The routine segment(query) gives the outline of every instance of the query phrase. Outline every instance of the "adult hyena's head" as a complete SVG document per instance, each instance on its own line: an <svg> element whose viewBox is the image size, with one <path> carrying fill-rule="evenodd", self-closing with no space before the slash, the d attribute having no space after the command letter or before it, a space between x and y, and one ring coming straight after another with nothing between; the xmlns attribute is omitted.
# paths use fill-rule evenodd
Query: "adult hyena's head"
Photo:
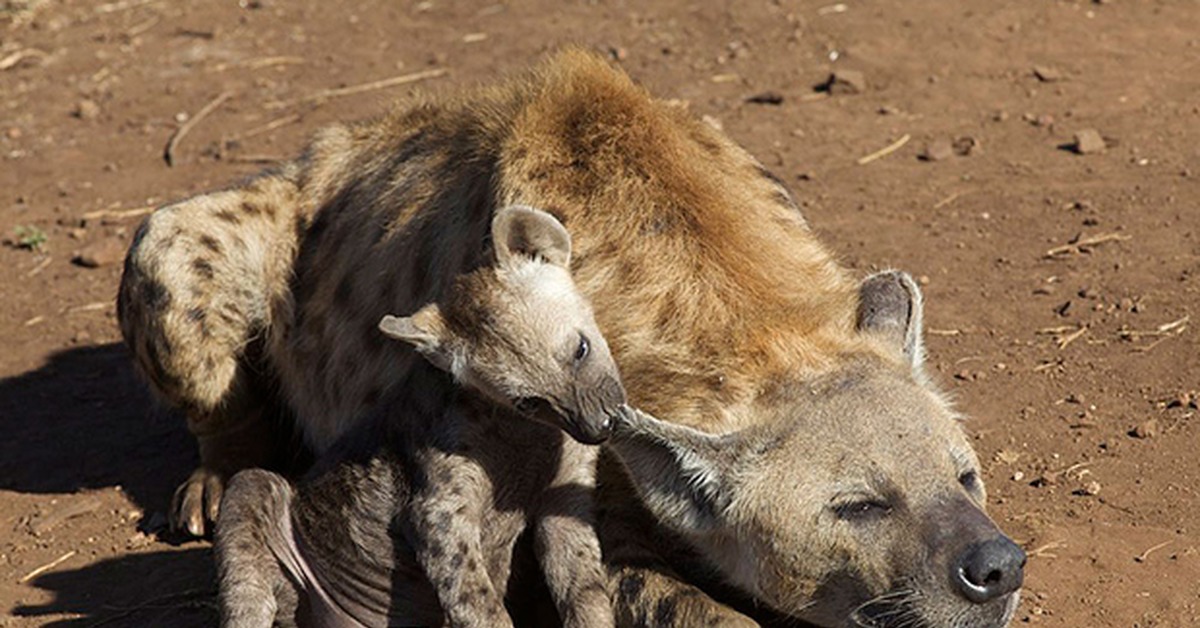
<svg viewBox="0 0 1200 628"><path fill-rule="evenodd" d="M906 274L884 273L866 280L861 291L859 330L877 350L846 357L841 367L820 377L777 385L757 399L755 412L768 419L755 427L724 435L710 435L630 410L619 420L612 443L650 509L703 553L728 581L779 611L824 626L895 626L996 628L1006 625L1015 609L1026 555L984 513L985 496L977 461L955 414L921 374L920 294Z"/></svg>
<svg viewBox="0 0 1200 628"><path fill-rule="evenodd" d="M557 426L582 443L593 444L606 440L613 420L625 402L625 393L615 364L588 302L577 289L568 270L571 251L570 235L552 215L539 210L517 206L499 210L491 225L495 263L459 277L443 298L406 318L386 316L379 325L384 334L408 342L435 365L454 375L455 380L531 418Z"/></svg>

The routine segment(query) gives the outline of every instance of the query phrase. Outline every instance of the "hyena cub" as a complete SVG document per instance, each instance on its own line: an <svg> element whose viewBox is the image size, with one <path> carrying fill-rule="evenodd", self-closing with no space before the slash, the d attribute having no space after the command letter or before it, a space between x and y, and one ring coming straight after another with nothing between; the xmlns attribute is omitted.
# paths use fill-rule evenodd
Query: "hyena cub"
<svg viewBox="0 0 1200 628"><path fill-rule="evenodd" d="M531 525L537 558L565 626L611 626L614 620L592 513L596 449L563 437L560 428L582 443L602 442L626 401L616 367L587 302L576 289L568 271L570 239L562 225L546 212L517 207L499 211L491 226L496 263L459 277L445 296L406 318L384 317L379 326L384 334L414 346L428 361L392 390L393 400L340 441L295 489L279 475L259 469L237 473L225 493L216 539L223 625L240 627L281 625L354 626L416 625L501 626L512 624L503 604L516 538Z"/></svg>

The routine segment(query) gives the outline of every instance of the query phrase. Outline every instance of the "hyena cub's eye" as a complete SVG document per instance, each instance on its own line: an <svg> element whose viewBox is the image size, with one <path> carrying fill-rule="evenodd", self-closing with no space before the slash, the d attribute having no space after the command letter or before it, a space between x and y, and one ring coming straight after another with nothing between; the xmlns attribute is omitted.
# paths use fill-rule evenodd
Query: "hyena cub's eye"
<svg viewBox="0 0 1200 628"><path fill-rule="evenodd" d="M579 344L578 345L575 352L574 357L576 364L582 363L587 358L590 353L590 343L586 336L580 334Z"/></svg>

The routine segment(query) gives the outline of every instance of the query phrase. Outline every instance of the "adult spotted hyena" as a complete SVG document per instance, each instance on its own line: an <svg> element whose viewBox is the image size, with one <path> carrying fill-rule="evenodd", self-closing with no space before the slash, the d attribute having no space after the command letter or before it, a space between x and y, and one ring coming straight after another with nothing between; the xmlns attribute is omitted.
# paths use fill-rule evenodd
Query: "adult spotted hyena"
<svg viewBox="0 0 1200 628"><path fill-rule="evenodd" d="M611 345L631 402L667 422L631 419L600 464L601 542L617 588L617 620L629 624L749 623L748 613L793 616L824 625L1002 626L1011 615L1022 576L1023 553L986 517L977 461L953 412L922 373L920 293L906 275L890 272L855 283L816 240L785 189L746 152L684 111L655 100L595 57L573 52L558 56L527 76L462 98L412 103L374 121L333 127L319 134L302 158L238 188L194 198L156 211L140 230L128 258L120 301L122 328L143 371L165 397L184 408L201 445L202 466L180 490L180 518L198 532L228 472L263 459L251 443L275 384L312 447L323 451L412 368L413 359L388 361L375 324L387 312L407 313L439 296L454 276L481 266L490 214L509 203L546 208L566 226L575 244L571 270Z"/></svg>

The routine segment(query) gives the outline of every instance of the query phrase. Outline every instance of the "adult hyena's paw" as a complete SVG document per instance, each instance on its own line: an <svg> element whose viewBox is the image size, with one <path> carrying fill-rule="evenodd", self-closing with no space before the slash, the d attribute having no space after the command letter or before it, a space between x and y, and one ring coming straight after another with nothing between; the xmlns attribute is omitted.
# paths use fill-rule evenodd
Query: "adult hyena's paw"
<svg viewBox="0 0 1200 628"><path fill-rule="evenodd" d="M175 491L170 510L170 523L173 531L182 531L194 537L202 537L212 532L220 513L220 504L228 478L224 474L205 467L199 467Z"/></svg>

